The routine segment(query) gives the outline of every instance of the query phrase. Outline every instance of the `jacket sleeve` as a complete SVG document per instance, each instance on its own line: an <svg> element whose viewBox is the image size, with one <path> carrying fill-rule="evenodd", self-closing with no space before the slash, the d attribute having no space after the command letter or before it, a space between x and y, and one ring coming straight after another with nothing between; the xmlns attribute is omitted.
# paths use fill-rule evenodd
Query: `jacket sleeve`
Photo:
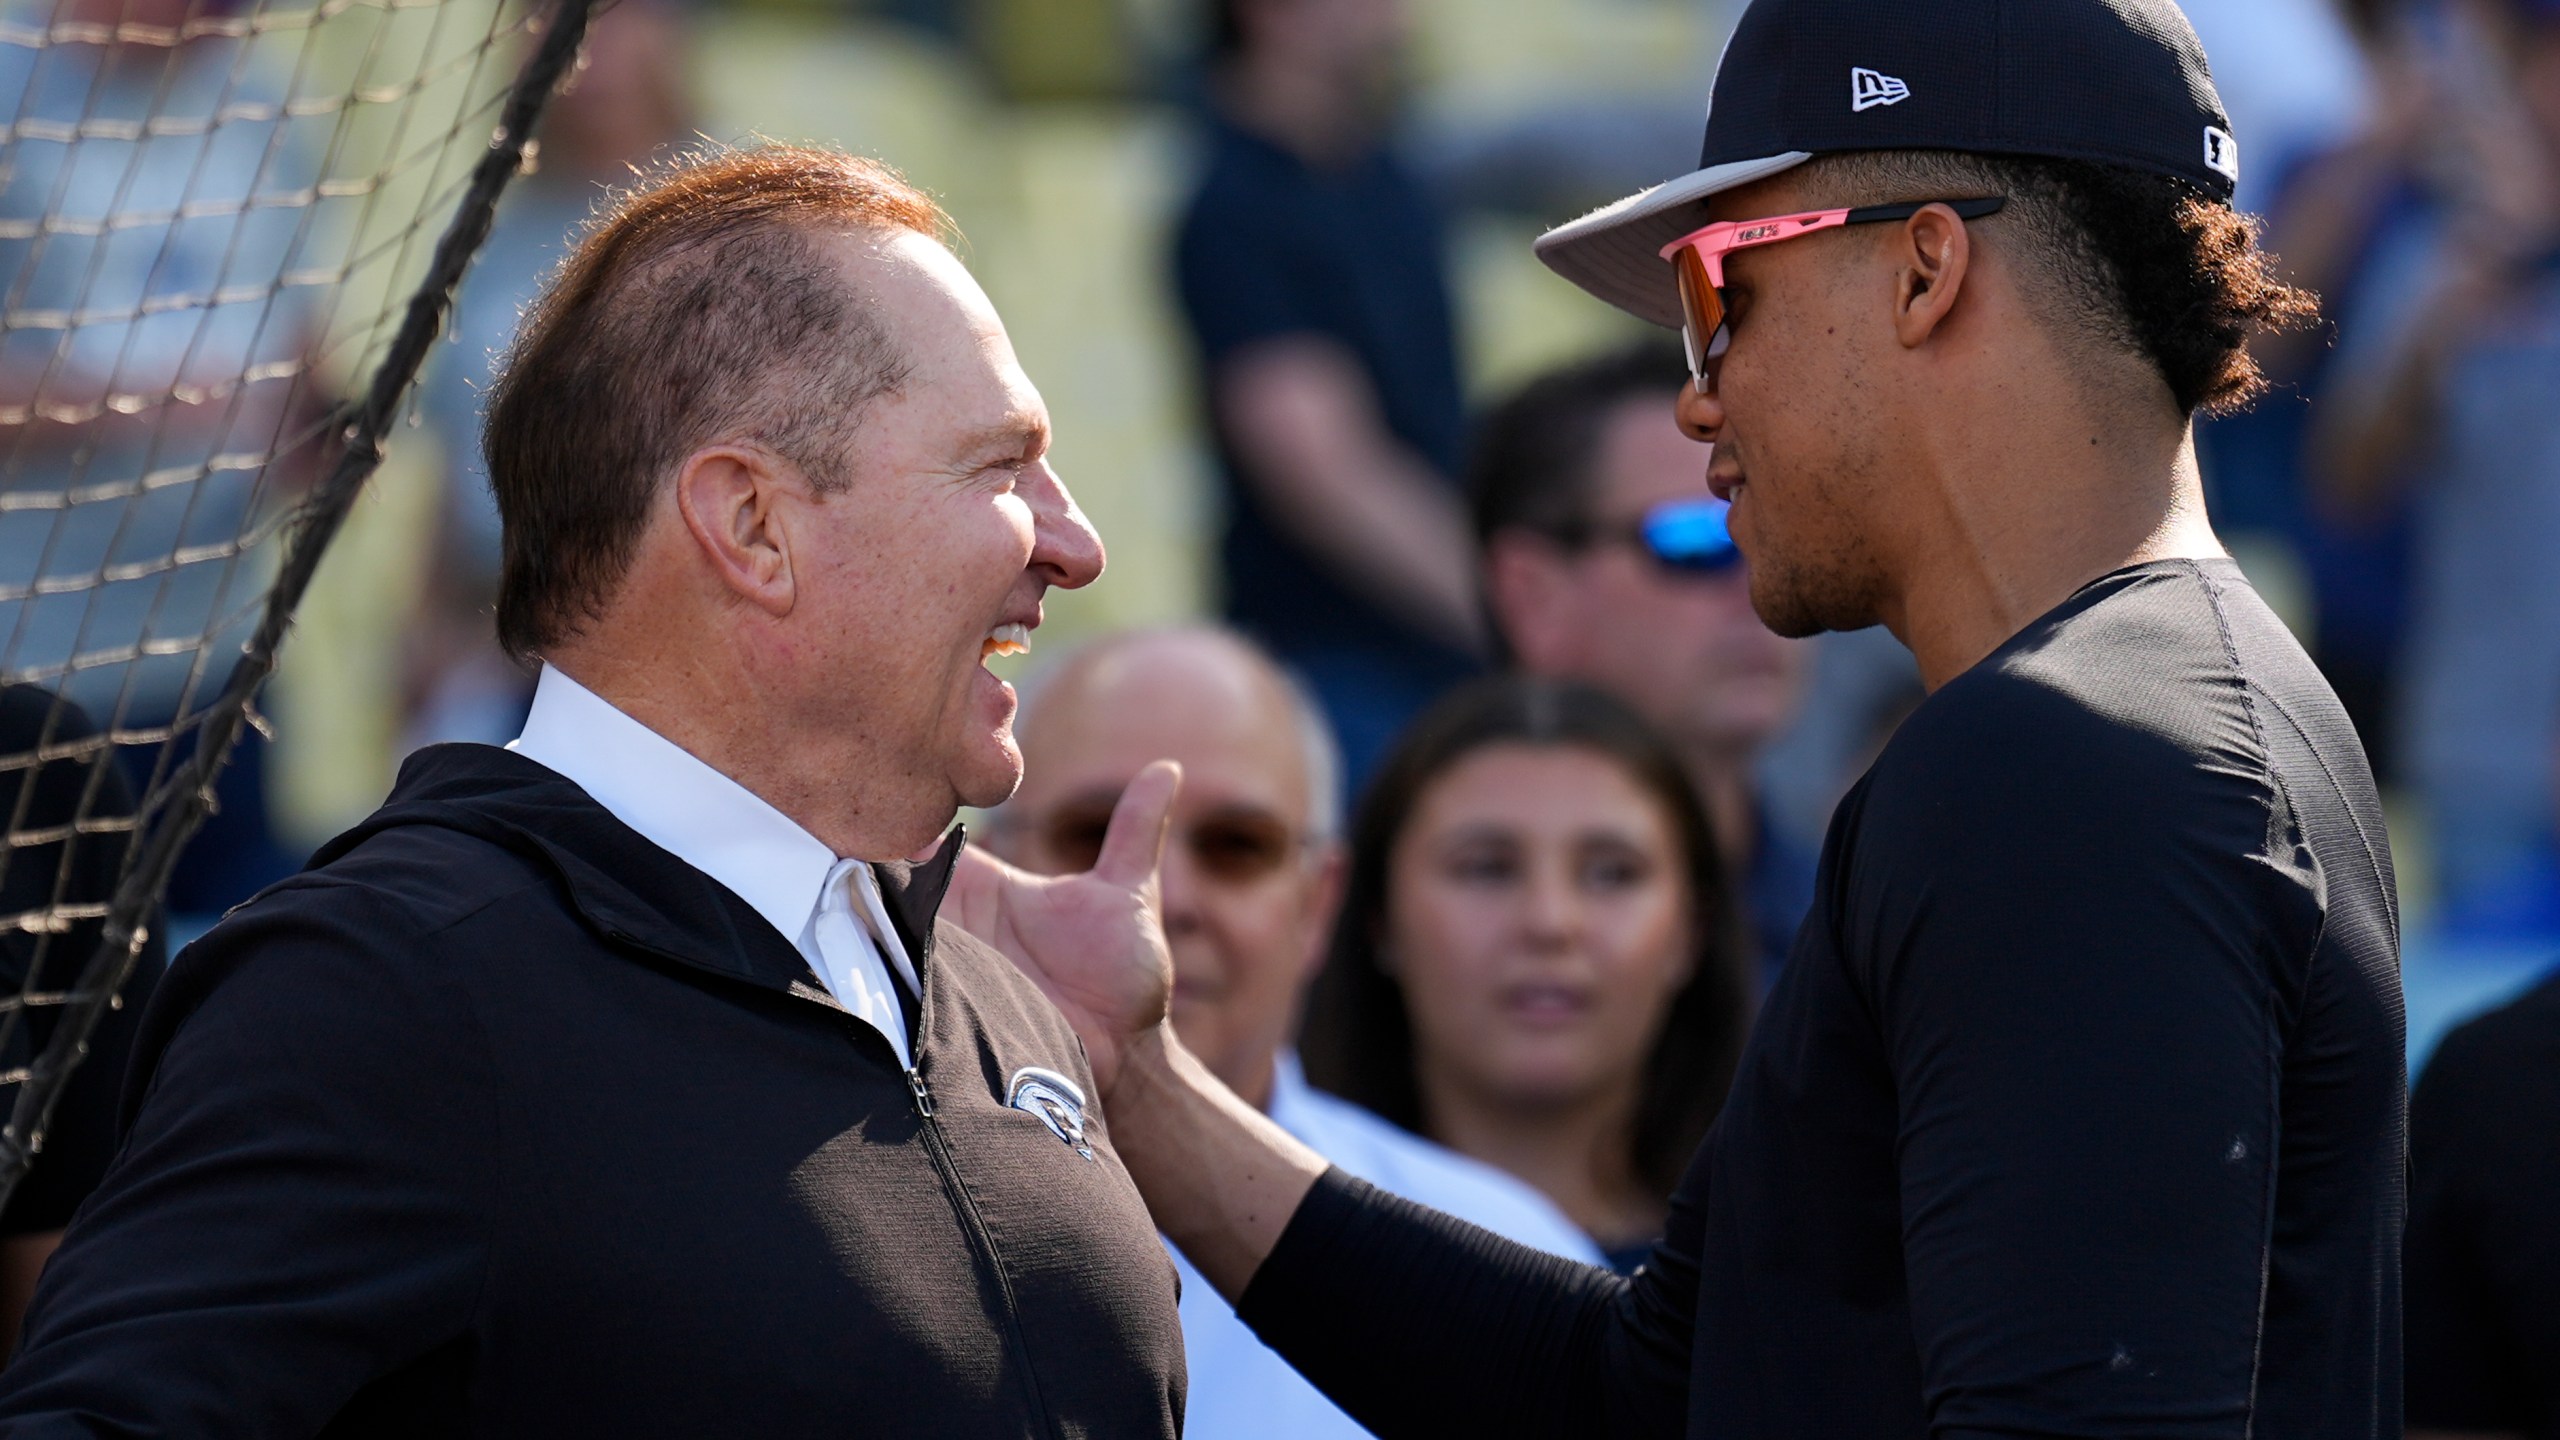
<svg viewBox="0 0 2560 1440"><path fill-rule="evenodd" d="M482 1285L494 1175L493 1096L486 1045L466 995L402 916L351 885L303 880L252 902L177 961L144 1020L128 1092L131 1128L101 1187L76 1217L37 1290L20 1355L0 1377L0 1432L13 1436L241 1434L302 1437L318 1432L365 1383L431 1351L469 1327Z"/></svg>
<svg viewBox="0 0 2560 1440"><path fill-rule="evenodd" d="M1334 1168L1309 1193L1241 1298L1237 1314L1316 1387L1382 1440L1461 1435L1501 1440L1573 1435L1609 1440L1678 1436L1685 1426L1704 1208L1704 1163L1693 1163L1654 1255L1632 1280L1535 1250L1375 1188Z"/></svg>

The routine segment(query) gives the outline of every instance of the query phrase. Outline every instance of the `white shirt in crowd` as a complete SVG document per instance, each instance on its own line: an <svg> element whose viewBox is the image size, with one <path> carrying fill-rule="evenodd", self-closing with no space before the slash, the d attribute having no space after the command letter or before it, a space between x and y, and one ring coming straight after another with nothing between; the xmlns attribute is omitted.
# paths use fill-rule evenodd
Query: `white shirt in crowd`
<svg viewBox="0 0 2560 1440"><path fill-rule="evenodd" d="M1454 1153L1306 1083L1294 1054L1278 1056L1269 1117L1341 1169L1401 1197L1438 1209L1508 1238L1568 1259L1596 1265L1603 1262L1598 1247L1537 1191L1499 1170ZM1176 1252L1183 1285L1179 1310L1190 1382L1184 1432L1188 1440L1354 1440L1369 1435L1254 1335L1221 1296Z"/></svg>
<svg viewBox="0 0 2560 1440"><path fill-rule="evenodd" d="M773 806L549 665L545 665L521 736L508 747L570 779L623 824L733 892L793 943L839 1005L883 1034L906 1069L913 1064L899 984L915 995L919 981L888 917L876 876L867 862L843 858Z"/></svg>

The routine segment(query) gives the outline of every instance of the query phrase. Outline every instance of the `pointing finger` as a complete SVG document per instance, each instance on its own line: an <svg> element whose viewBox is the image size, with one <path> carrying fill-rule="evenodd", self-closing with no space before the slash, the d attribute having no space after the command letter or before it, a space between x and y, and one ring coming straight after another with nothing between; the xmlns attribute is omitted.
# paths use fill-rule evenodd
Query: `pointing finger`
<svg viewBox="0 0 2560 1440"><path fill-rule="evenodd" d="M1091 872L1095 877L1136 891L1152 882L1159 864L1170 811L1181 784L1181 766L1168 759L1150 763L1130 782L1115 805L1100 854Z"/></svg>

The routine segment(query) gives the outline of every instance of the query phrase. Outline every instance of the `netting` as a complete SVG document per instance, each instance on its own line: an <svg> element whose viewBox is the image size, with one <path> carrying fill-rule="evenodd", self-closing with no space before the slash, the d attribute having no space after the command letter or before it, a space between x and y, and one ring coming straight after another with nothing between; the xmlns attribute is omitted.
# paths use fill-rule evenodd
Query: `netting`
<svg viewBox="0 0 2560 1440"><path fill-rule="evenodd" d="M24 1174L69 1075L149 938L157 901L251 707L320 555L370 474L541 107L574 57L591 0L0 0L0 305L0 934L1 1205Z"/></svg>

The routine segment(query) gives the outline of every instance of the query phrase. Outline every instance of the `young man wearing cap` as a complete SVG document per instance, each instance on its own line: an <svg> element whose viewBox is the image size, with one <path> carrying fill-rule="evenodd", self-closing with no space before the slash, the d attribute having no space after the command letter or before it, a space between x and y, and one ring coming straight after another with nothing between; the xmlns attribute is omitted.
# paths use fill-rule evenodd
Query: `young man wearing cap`
<svg viewBox="0 0 2560 1440"><path fill-rule="evenodd" d="M2396 1436L2404 1116L2396 912L2380 809L2356 738L2326 685L2218 546L2204 516L2189 417L2253 389L2244 340L2309 308L2271 279L2228 200L2238 156L2191 28L2167 0L1758 0L1742 18L1717 80L1701 170L1547 236L1546 260L1613 303L1689 330L1697 375L1678 412L1712 454L1762 618L1784 634L1885 623L1912 649L1931 692L1834 817L1815 905L1650 1265L1629 1282L1525 1252L1332 1173L1216 1085L1162 1025L1163 961L1144 903L1170 767L1141 776L1090 875L1048 882L972 870L962 908L1039 976L1079 1024L1120 1146L1158 1221L1265 1340L1381 1436Z"/></svg>

